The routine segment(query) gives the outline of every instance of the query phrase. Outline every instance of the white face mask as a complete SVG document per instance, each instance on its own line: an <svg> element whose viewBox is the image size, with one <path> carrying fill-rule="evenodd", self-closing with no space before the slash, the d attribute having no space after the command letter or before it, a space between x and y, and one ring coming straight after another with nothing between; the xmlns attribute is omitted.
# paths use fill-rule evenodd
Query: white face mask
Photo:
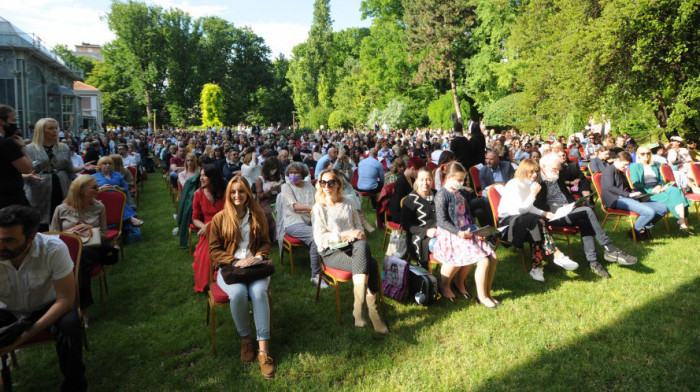
<svg viewBox="0 0 700 392"><path fill-rule="evenodd" d="M534 184L533 183L533 181L529 179L526 179L524 183L528 185Z"/></svg>
<svg viewBox="0 0 700 392"><path fill-rule="evenodd" d="M462 183L459 182L459 181L452 179L445 181L445 187L456 191L457 190L461 190L463 187Z"/></svg>

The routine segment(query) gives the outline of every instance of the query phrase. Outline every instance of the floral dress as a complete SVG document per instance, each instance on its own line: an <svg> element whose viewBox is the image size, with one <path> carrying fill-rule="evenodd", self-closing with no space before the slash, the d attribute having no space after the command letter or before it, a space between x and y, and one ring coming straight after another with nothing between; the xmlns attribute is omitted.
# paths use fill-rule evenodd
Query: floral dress
<svg viewBox="0 0 700 392"><path fill-rule="evenodd" d="M471 265L493 254L494 252L490 245L481 238L474 236L464 239L441 227L441 223L438 218L436 241L433 254L437 260L446 265L458 267ZM459 192L451 192L457 198L457 222L456 226L463 230L472 224L472 219L467 212L466 202Z"/></svg>

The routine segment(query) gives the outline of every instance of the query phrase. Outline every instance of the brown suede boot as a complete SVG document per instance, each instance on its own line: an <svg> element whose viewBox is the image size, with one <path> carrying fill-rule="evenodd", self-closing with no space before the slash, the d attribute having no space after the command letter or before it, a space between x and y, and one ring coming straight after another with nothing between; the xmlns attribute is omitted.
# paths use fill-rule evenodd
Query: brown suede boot
<svg viewBox="0 0 700 392"><path fill-rule="evenodd" d="M275 375L275 367L273 359L268 355L270 354L260 351L258 354L258 359L263 377L267 379L273 379Z"/></svg>
<svg viewBox="0 0 700 392"><path fill-rule="evenodd" d="M248 337L241 340L241 359L243 363L249 364L253 362L255 358L256 352L251 338Z"/></svg>
<svg viewBox="0 0 700 392"><path fill-rule="evenodd" d="M360 219L364 229L369 233L373 233L376 230L367 219L364 213L365 212L360 211L359 213Z"/></svg>
<svg viewBox="0 0 700 392"><path fill-rule="evenodd" d="M354 322L354 326L359 328L363 328L367 325L367 321L364 317L363 311L365 300L366 283L362 282L363 283L354 283L353 289L354 295L353 316Z"/></svg>
<svg viewBox="0 0 700 392"><path fill-rule="evenodd" d="M367 306L370 320L371 320L375 332L382 334L389 334L389 330L387 326L380 316L379 311L377 305L377 294L367 294L366 299Z"/></svg>

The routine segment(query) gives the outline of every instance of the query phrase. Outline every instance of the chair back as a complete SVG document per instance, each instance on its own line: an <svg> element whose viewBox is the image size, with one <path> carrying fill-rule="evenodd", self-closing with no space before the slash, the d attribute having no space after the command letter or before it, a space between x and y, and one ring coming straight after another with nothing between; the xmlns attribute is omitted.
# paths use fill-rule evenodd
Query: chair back
<svg viewBox="0 0 700 392"><path fill-rule="evenodd" d="M494 228L498 228L499 216L498 212L498 208L500 204L501 198L501 193L497 190L495 186L491 186L487 191L489 203L491 210L494 223Z"/></svg>
<svg viewBox="0 0 700 392"><path fill-rule="evenodd" d="M432 172L437 169L438 165L433 162L429 160L426 164L426 165L431 171Z"/></svg>
<svg viewBox="0 0 700 392"><path fill-rule="evenodd" d="M670 166L666 164L662 164L660 168L660 172L664 183L667 183L671 181L675 181L675 177L672 170L671 166ZM678 186L677 182L674 186Z"/></svg>
<svg viewBox="0 0 700 392"><path fill-rule="evenodd" d="M377 213L384 213L389 216L387 218L388 220L390 217L390 210L389 206L394 193L395 186L395 182L393 183L385 184L379 194L377 201Z"/></svg>
<svg viewBox="0 0 700 392"><path fill-rule="evenodd" d="M592 178L592 182L595 190L598 195L602 199L601 191L602 187L601 182L602 176L602 172L597 172L593 174ZM603 203L602 204L602 200L600 204L604 213L608 213L607 209Z"/></svg>
<svg viewBox="0 0 700 392"><path fill-rule="evenodd" d="M700 185L700 163L691 163L690 168L690 173L696 184Z"/></svg>
<svg viewBox="0 0 700 392"><path fill-rule="evenodd" d="M569 155L568 157L568 161L576 163L577 166L581 166L579 165L579 161L577 157Z"/></svg>
<svg viewBox="0 0 700 392"><path fill-rule="evenodd" d="M630 189L635 190L635 188L631 179L630 171L629 166L625 171L625 176L627 181L630 188Z"/></svg>
<svg viewBox="0 0 700 392"><path fill-rule="evenodd" d="M78 235L64 232L43 232L44 235L57 235L62 242L67 246L71 259L73 262L75 281L75 288L76 298L79 304L80 299L79 292L79 270L82 252L82 240Z"/></svg>
<svg viewBox="0 0 700 392"><path fill-rule="evenodd" d="M102 202L105 207L107 224L108 226L113 225L118 225L121 233L121 228L126 200L126 196L121 190L106 190L97 192L96 199Z"/></svg>
<svg viewBox="0 0 700 392"><path fill-rule="evenodd" d="M480 192L482 188L482 183L481 185L479 174L480 174L479 169L475 166L473 166L469 168L469 172L472 182L473 185L475 189L475 192L479 193Z"/></svg>
<svg viewBox="0 0 700 392"><path fill-rule="evenodd" d="M351 180L351 184L353 188L357 190L357 185L359 177L359 170L354 170L353 176Z"/></svg>
<svg viewBox="0 0 700 392"><path fill-rule="evenodd" d="M127 168L131 173L134 179L134 182L136 182L138 177L137 176L137 168L133 166L127 166Z"/></svg>
<svg viewBox="0 0 700 392"><path fill-rule="evenodd" d="M387 160L388 159L384 158L380 160L380 161L382 165L384 172L387 172L389 168L388 167Z"/></svg>

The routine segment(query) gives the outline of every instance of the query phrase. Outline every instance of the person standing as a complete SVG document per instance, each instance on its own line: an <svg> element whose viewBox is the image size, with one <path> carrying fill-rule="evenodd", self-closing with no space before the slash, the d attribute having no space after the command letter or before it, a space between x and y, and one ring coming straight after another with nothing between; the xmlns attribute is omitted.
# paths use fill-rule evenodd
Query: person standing
<svg viewBox="0 0 700 392"><path fill-rule="evenodd" d="M472 147L470 141L465 138L463 134L463 127L461 123L457 122L454 125L455 136L451 143L450 148L451 151L454 152L456 158L459 163L468 170L473 164L473 160Z"/></svg>
<svg viewBox="0 0 700 392"><path fill-rule="evenodd" d="M32 162L27 149L21 136L15 134L17 130L16 117L15 111L12 107L5 105L0 105L0 185L0 208L15 204L28 206L29 204L23 189L24 186L23 175L35 176L32 171Z"/></svg>

